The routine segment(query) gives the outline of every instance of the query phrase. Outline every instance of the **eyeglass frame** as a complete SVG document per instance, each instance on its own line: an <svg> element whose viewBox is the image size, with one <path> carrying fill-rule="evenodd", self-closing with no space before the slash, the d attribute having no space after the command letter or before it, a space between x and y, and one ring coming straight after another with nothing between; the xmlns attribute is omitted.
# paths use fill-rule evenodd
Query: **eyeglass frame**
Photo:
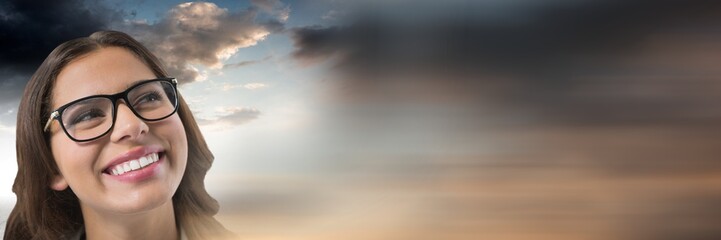
<svg viewBox="0 0 721 240"><path fill-rule="evenodd" d="M53 120L57 120L63 131L70 139L76 142L86 142L98 139L104 136L113 129L116 122L118 108L116 105L118 100L124 100L133 114L144 121L151 122L163 120L171 116L178 111L179 103L179 99L177 85L178 83L176 78L168 77L170 78L159 78L140 81L134 84L123 91L115 94L103 94L87 96L70 102L59 107L53 111L52 111L48 120L45 125L43 132L48 132L50 125ZM65 109L74 104L92 98L105 98L111 100L112 103L113 113L111 125L106 131L96 137L83 140L79 140L71 136L63 123L61 116ZM133 106L129 104L128 93L139 86L153 81L169 82L173 88L175 96L174 108L172 112L165 116L155 119L148 119L143 117L135 110Z"/></svg>

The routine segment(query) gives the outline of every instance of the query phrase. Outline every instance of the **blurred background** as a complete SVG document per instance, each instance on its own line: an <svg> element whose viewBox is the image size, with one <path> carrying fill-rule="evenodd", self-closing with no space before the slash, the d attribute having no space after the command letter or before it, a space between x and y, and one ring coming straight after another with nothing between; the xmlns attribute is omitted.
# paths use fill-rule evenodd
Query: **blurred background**
<svg viewBox="0 0 721 240"><path fill-rule="evenodd" d="M656 0L616 1L586 0L427 1L265 0L192 2L128 0L14 1L0 2L0 190L0 213L5 219L16 199L10 189L17 169L14 147L17 105L27 80L51 50L60 43L106 28L128 32L161 57L170 72L181 80L181 93L190 105L216 158L205 185L222 206L217 218L245 239L700 239L721 239L721 183L721 78L721 2Z"/></svg>

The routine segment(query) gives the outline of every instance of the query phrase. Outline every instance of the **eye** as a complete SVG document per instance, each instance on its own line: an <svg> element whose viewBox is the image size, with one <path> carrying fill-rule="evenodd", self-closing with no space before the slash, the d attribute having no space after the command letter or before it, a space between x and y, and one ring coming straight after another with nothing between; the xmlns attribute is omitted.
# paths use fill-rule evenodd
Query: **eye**
<svg viewBox="0 0 721 240"><path fill-rule="evenodd" d="M105 113L101 110L96 108L92 109L90 109L79 114L71 118L72 119L71 124L73 125L84 122L93 120L93 119L105 117Z"/></svg>
<svg viewBox="0 0 721 240"><path fill-rule="evenodd" d="M158 101L162 100L162 96L157 92L153 91L154 92L149 92L144 94L136 100L134 105L138 105L140 104L147 103L151 102Z"/></svg>

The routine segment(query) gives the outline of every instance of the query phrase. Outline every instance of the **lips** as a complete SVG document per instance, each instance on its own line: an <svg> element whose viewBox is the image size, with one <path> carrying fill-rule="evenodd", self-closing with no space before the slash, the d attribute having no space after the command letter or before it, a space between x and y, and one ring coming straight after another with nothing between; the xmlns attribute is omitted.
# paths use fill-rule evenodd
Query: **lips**
<svg viewBox="0 0 721 240"><path fill-rule="evenodd" d="M128 151L116 157L104 168L103 173L115 176L125 175L126 174L143 169L148 166L162 159L164 153L162 147L156 146L140 146L131 149Z"/></svg>

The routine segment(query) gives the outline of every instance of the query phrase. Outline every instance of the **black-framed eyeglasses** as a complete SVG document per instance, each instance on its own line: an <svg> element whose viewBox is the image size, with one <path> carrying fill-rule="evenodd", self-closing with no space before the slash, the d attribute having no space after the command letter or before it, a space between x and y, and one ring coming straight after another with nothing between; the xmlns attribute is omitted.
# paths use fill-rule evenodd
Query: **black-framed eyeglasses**
<svg viewBox="0 0 721 240"><path fill-rule="evenodd" d="M136 116L145 121L158 121L167 118L176 112L178 107L177 82L176 78L160 78L158 79L146 80L139 82L122 92L110 95L94 95L80 98L62 106L53 111L44 127L46 133L53 120L58 120L63 130L70 139L77 142L83 142L95 140L107 134L115 125L117 110L116 102L122 98Z"/></svg>

